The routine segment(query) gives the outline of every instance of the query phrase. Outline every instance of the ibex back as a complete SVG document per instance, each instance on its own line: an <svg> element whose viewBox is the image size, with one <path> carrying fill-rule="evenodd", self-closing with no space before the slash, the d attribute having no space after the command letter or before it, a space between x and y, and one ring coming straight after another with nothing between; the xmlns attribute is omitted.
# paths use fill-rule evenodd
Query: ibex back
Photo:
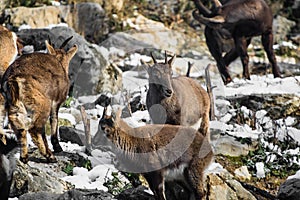
<svg viewBox="0 0 300 200"><path fill-rule="evenodd" d="M51 133L51 142L55 152L63 151L57 139L58 115L58 111L60 106L65 100L68 94L69 86L68 70L70 61L77 51L78 48L76 44L66 52L63 48L72 37L69 37L59 49L54 49L54 47L46 41L46 46L48 50L48 54L36 52L29 54L23 55L10 65L3 76L1 87L1 91L6 101L6 107L10 124L21 144L21 151L20 160L25 163L28 162L28 155L26 133L29 132L33 141L38 147L41 154L46 157L48 162L55 162L56 160L48 146L44 130L44 127L50 115Z"/></svg>
<svg viewBox="0 0 300 200"><path fill-rule="evenodd" d="M158 63L152 55L154 65L148 67L149 81L149 89L147 95L146 102L149 113L154 124L162 124L185 125L189 126L196 125L196 129L200 126L196 123L201 121L201 131L205 136L209 127L209 122L210 100L208 94L196 80L185 76L181 76L173 78L172 75L172 65L175 59L175 55L169 60L167 59L167 55L165 55L165 63Z"/></svg>

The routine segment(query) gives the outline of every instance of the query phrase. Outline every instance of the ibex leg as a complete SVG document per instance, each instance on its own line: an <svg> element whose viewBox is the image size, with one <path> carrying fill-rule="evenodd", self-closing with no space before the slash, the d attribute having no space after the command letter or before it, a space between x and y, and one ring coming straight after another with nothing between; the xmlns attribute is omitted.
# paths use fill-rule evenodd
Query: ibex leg
<svg viewBox="0 0 300 200"><path fill-rule="evenodd" d="M54 152L59 152L63 151L59 143L58 138L57 129L58 131L58 111L59 105L55 105L54 107L53 105L51 110L50 117L51 133L51 142L53 146Z"/></svg>
<svg viewBox="0 0 300 200"><path fill-rule="evenodd" d="M33 127L35 128L30 129L29 132L35 145L38 147L40 153L46 158L48 162L56 162L56 158L53 155L51 151L48 146L48 145L44 131L44 129L43 127L39 128Z"/></svg>
<svg viewBox="0 0 300 200"><path fill-rule="evenodd" d="M277 65L276 58L273 49L273 36L272 32L267 32L263 34L261 40L262 38L262 43L265 51L266 51L268 59L272 67L272 72L273 70L274 77L279 77L281 76L280 71Z"/></svg>
<svg viewBox="0 0 300 200"><path fill-rule="evenodd" d="M249 57L247 51L247 47L248 47L246 38L244 37L236 37L234 38L235 42L236 50L240 56L243 67L243 77L250 80L250 75L248 65L249 61Z"/></svg>
<svg viewBox="0 0 300 200"><path fill-rule="evenodd" d="M222 56L222 46L221 44L222 42L215 33L216 32L212 29L208 27L206 27L205 30L206 43L212 56L213 56L217 63L217 66L223 80L224 84L226 84L232 81L232 80L229 74L224 60Z"/></svg>

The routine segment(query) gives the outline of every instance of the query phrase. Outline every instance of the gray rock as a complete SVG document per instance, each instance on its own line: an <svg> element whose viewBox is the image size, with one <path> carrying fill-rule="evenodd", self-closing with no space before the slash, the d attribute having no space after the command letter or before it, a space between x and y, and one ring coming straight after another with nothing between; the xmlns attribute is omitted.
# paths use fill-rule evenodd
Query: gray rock
<svg viewBox="0 0 300 200"><path fill-rule="evenodd" d="M71 200L69 199L76 200L112 200L114 199L112 195L106 192L99 190L91 190L77 189L74 189L70 190L61 195L57 200Z"/></svg>
<svg viewBox="0 0 300 200"><path fill-rule="evenodd" d="M48 200L71 200L69 199L76 200L112 200L114 199L112 195L106 192L98 190L92 190L76 189L72 189L62 194L58 194L46 192L42 192L32 193L25 194L19 197L19 200L30 200L34 199L41 200L39 199Z"/></svg>
<svg viewBox="0 0 300 200"><path fill-rule="evenodd" d="M87 145L86 144L85 133L83 131L70 127L64 126L60 126L59 129L60 141L64 142L68 142L75 143L81 146Z"/></svg>
<svg viewBox="0 0 300 200"><path fill-rule="evenodd" d="M47 200L57 200L60 196L60 194L51 193L47 192L38 192L36 193L27 193L22 195L17 199L22 200L31 200L36 199L36 200L40 199Z"/></svg>
<svg viewBox="0 0 300 200"><path fill-rule="evenodd" d="M151 45L140 40L138 40L133 37L129 34L122 32L117 32L112 34L107 38L107 39L100 44L100 46L102 46L106 48L115 47L118 49L120 49L127 53L131 53L136 52L150 55L150 52L155 49L154 46Z"/></svg>
<svg viewBox="0 0 300 200"><path fill-rule="evenodd" d="M154 196L144 191L148 189L147 188L143 186L139 186L136 188L131 188L124 191L118 195L117 194L116 199L121 200L129 200L127 199L134 200L153 200L155 199Z"/></svg>
<svg viewBox="0 0 300 200"><path fill-rule="evenodd" d="M108 21L105 16L105 10L97 3L87 2L67 5L57 6L47 6L28 8L30 7L18 7L10 9L5 10L6 14L11 16L11 21L12 25L18 27L23 24L27 24L32 28L44 28L53 25L53 24L66 23L71 27L75 29L75 31L85 37L86 41L98 43L101 42L108 34L109 30Z"/></svg>
<svg viewBox="0 0 300 200"><path fill-rule="evenodd" d="M17 166L13 174L13 178L11 186L10 196L19 196L26 193L42 192L46 191L52 193L62 193L67 190L71 189L73 186L70 184L54 176L52 176L39 169L30 166L26 164L23 164L21 161L17 160Z"/></svg>
<svg viewBox="0 0 300 200"><path fill-rule="evenodd" d="M282 184L280 186L277 196L279 200L299 200L300 194L300 179L294 178L293 179L289 179L287 180Z"/></svg>
<svg viewBox="0 0 300 200"><path fill-rule="evenodd" d="M73 12L75 12L76 17L75 18L75 22L77 22L73 24L74 29L79 33L84 36L87 41L95 43L99 43L100 42L108 35L109 29L107 22L105 18L105 10L97 3L87 2L89 3L80 3L76 4L74 9Z"/></svg>

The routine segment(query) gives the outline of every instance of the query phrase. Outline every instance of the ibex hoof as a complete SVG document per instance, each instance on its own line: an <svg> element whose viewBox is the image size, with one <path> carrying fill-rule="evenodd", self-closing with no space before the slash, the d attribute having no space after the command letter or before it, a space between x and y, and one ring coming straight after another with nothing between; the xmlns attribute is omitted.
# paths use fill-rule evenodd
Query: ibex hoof
<svg viewBox="0 0 300 200"><path fill-rule="evenodd" d="M28 162L28 156L26 157L20 157L20 161L24 163L25 164L29 163Z"/></svg>
<svg viewBox="0 0 300 200"><path fill-rule="evenodd" d="M59 144L54 146L53 145L54 152L57 153L64 151L63 150Z"/></svg>
<svg viewBox="0 0 300 200"><path fill-rule="evenodd" d="M56 163L57 161L57 159L53 156L49 157L47 159L48 164L49 163Z"/></svg>

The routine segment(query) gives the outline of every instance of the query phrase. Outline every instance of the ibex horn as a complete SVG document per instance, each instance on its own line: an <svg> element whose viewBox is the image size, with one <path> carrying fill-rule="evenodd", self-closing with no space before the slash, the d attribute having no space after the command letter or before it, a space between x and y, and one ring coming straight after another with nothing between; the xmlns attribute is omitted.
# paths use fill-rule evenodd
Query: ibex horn
<svg viewBox="0 0 300 200"><path fill-rule="evenodd" d="M167 51L165 51L165 64L169 63L168 62L167 57Z"/></svg>
<svg viewBox="0 0 300 200"><path fill-rule="evenodd" d="M51 41L49 34L48 36L48 40L49 44L53 47L53 45Z"/></svg>
<svg viewBox="0 0 300 200"><path fill-rule="evenodd" d="M64 41L62 45L61 44L60 49L64 48L69 41L74 37L72 36L70 37Z"/></svg>
<svg viewBox="0 0 300 200"><path fill-rule="evenodd" d="M155 64L157 63L156 59L154 57L152 51L150 54Z"/></svg>

